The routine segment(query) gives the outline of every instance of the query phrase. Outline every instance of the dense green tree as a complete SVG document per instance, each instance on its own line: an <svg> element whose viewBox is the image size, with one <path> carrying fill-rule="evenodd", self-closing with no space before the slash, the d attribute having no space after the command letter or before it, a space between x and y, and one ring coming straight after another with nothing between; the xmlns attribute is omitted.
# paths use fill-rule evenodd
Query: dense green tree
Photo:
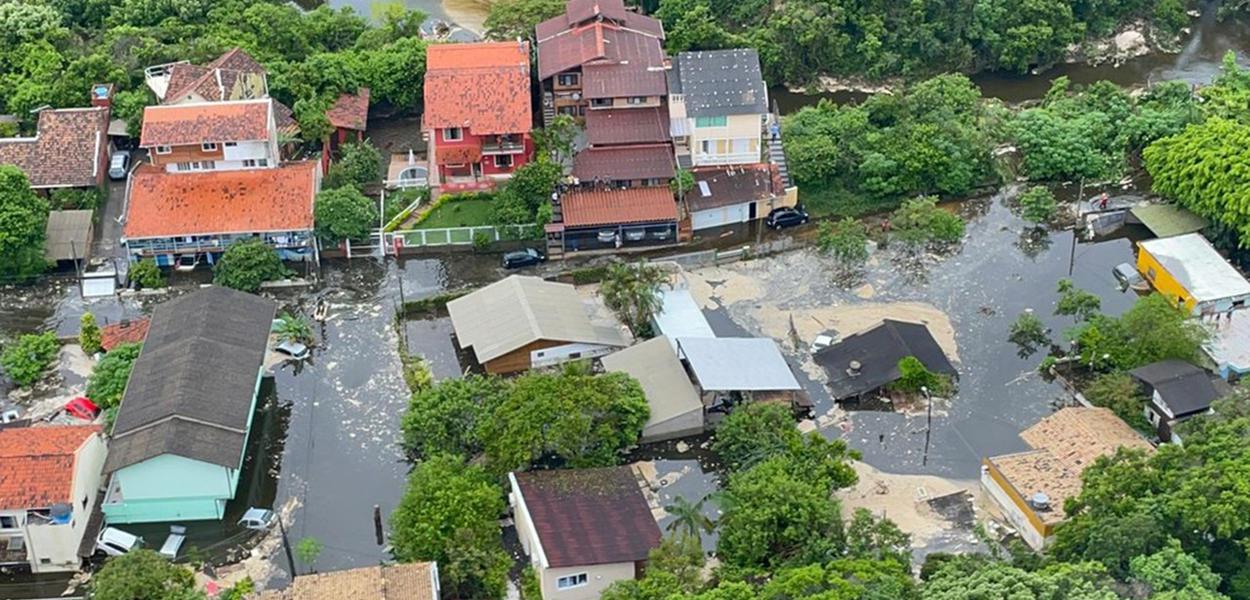
<svg viewBox="0 0 1250 600"><path fill-rule="evenodd" d="M195 600L204 598L203 594L196 590L192 571L181 565L173 564L152 550L140 548L119 556L109 558L104 565L90 580L90 597L94 600Z"/></svg>
<svg viewBox="0 0 1250 600"><path fill-rule="evenodd" d="M1049 331L1038 317L1029 310L1020 314L1009 330L1008 340L1019 347L1019 353L1022 358L1031 355L1039 349L1050 344Z"/></svg>
<svg viewBox="0 0 1250 600"><path fill-rule="evenodd" d="M94 314L86 311L80 318L79 344L85 354L92 355L101 350L101 330L96 321Z"/></svg>
<svg viewBox="0 0 1250 600"><path fill-rule="evenodd" d="M662 269L643 260L636 263L615 263L610 266L599 288L599 294L608 308L637 336L647 337L651 330L650 320L662 309L663 298L661 294L663 286L668 285L668 274Z"/></svg>
<svg viewBox="0 0 1250 600"><path fill-rule="evenodd" d="M369 142L349 142L340 147L338 158L334 160L327 172L323 181L322 189L334 189L349 185L361 189L382 179L382 159L381 152Z"/></svg>
<svg viewBox="0 0 1250 600"><path fill-rule="evenodd" d="M1055 315L1071 316L1078 321L1088 321L1097 315L1101 307L1101 299L1096 295L1079 288L1069 279L1064 278L1057 281L1057 291L1059 295L1054 311Z"/></svg>
<svg viewBox="0 0 1250 600"><path fill-rule="evenodd" d="M0 368L13 382L22 387L30 387L39 380L54 362L61 348L55 333L50 331L40 334L28 334L20 336L17 341L6 345L0 355Z"/></svg>
<svg viewBox="0 0 1250 600"><path fill-rule="evenodd" d="M480 467L466 464L461 457L438 454L417 464L410 475L404 495L390 518L392 530L390 540L395 558L402 562L437 561L443 594L449 597L490 599L503 597L505 590L508 570L513 561L503 548L499 520L505 511L503 491Z"/></svg>
<svg viewBox="0 0 1250 600"><path fill-rule="evenodd" d="M254 293L258 291L263 283L280 279L289 275L289 271L283 264L276 251L259 239L249 239L233 242L214 266L214 283L237 290Z"/></svg>
<svg viewBox="0 0 1250 600"><path fill-rule="evenodd" d="M1122 419L1140 431L1151 431L1152 429L1143 412L1146 399L1142 394L1137 383L1126 373L1107 373L1098 376L1083 392L1086 397L1093 405L1110 409Z"/></svg>
<svg viewBox="0 0 1250 600"><path fill-rule="evenodd" d="M935 197L919 197L905 202L891 216L891 225L896 236L903 242L911 247L940 246L957 243L963 238L965 227L963 219L951 212L937 206Z"/></svg>
<svg viewBox="0 0 1250 600"><path fill-rule="evenodd" d="M1215 600L1228 598L1217 592L1221 582L1220 576L1212 572L1210 568L1199 560L1183 551L1179 542L1173 539L1164 548L1153 554L1137 556L1130 561L1130 569L1133 579L1149 586L1152 593L1151 598L1162 600L1168 599Z"/></svg>
<svg viewBox="0 0 1250 600"><path fill-rule="evenodd" d="M134 363L141 351L142 343L127 343L118 345L112 349L96 364L88 378L86 391L87 397L100 407L106 409L120 405Z"/></svg>
<svg viewBox="0 0 1250 600"><path fill-rule="evenodd" d="M1213 116L1201 124L1190 125L1181 133L1155 141L1143 151L1145 167L1152 177L1152 188L1156 193L1173 200L1182 206L1236 233L1242 247L1250 246L1250 156L1240 150L1250 143L1250 125Z"/></svg>
<svg viewBox="0 0 1250 600"><path fill-rule="evenodd" d="M702 571L706 562L698 536L677 534L664 537L658 546L649 553L645 576L637 580L632 579L615 582L604 591L599 600L671 600L675 597L683 599L699 590L703 585Z"/></svg>
<svg viewBox="0 0 1250 600"><path fill-rule="evenodd" d="M325 189L318 193L315 201L314 212L317 234L320 239L330 244L337 244L345 240L362 240L378 228L378 214L375 201L365 195L357 188L350 184L339 188Z"/></svg>
<svg viewBox="0 0 1250 600"><path fill-rule="evenodd" d="M360 84L370 88L372 104L384 103L394 109L409 112L418 110L423 100L424 75L426 70L426 42L418 37L405 37L396 40L378 49L360 52L357 66Z"/></svg>
<svg viewBox="0 0 1250 600"><path fill-rule="evenodd" d="M580 130L574 117L564 114L557 114L552 121L533 133L536 156L546 157L558 164L564 164L573 157L574 142ZM500 5L496 3L492 7Z"/></svg>
<svg viewBox="0 0 1250 600"><path fill-rule="evenodd" d="M1159 294L1152 294L1137 301L1131 308L1118 318L1097 314L1069 334L1077 341L1081 361L1098 369L1109 368L1128 370L1150 363L1171 358L1197 363L1201 362L1202 346L1210 334L1200 323L1189 318L1188 314Z"/></svg>
<svg viewBox="0 0 1250 600"><path fill-rule="evenodd" d="M135 263L131 266L127 276L130 281L135 283L142 288L153 289L164 287L166 283L163 273L152 258L146 258Z"/></svg>
<svg viewBox="0 0 1250 600"><path fill-rule="evenodd" d="M488 38L498 40L511 40L522 38L534 41L535 26L539 23L564 13L565 5L562 0L501 0L490 5L490 9L484 24Z"/></svg>
<svg viewBox="0 0 1250 600"><path fill-rule="evenodd" d="M474 457L484 449L479 430L501 402L508 389L507 383L501 378L471 375L462 379L447 379L414 394L402 420L403 446L411 457L424 458L440 453L451 453Z"/></svg>
<svg viewBox="0 0 1250 600"><path fill-rule="evenodd" d="M732 411L717 427L712 449L719 457L726 470L732 473L746 469L770 456L784 452L801 434L797 429L793 417L787 408L777 403L749 403Z"/></svg>
<svg viewBox="0 0 1250 600"><path fill-rule="evenodd" d="M48 203L33 191L24 173L13 165L0 165L0 280L7 282L25 279L38 274L48 267L42 255L49 209Z"/></svg>
<svg viewBox="0 0 1250 600"><path fill-rule="evenodd" d="M925 600L979 600L983 599L1042 600L1119 600L1119 596L1113 589L1111 580L1101 566L1094 563L1061 564L1038 571L1027 571L1003 562L991 561L978 557L969 557L947 562L926 581L921 597Z"/></svg>
<svg viewBox="0 0 1250 600"><path fill-rule="evenodd" d="M706 496L693 504L683 496L676 496L671 504L664 506L665 511L674 519L665 527L668 532L676 532L680 536L693 538L697 539L698 535L702 533L709 533L714 530L715 525L712 520L703 513L704 504L710 497Z"/></svg>
<svg viewBox="0 0 1250 600"><path fill-rule="evenodd" d="M826 221L821 222L818 230L817 245L820 250L830 255L837 263L842 273L847 274L861 268L868 259L868 242L867 229L863 223L849 216L838 222Z"/></svg>
<svg viewBox="0 0 1250 600"><path fill-rule="evenodd" d="M918 394L927 391L931 394L940 395L945 393L949 384L939 375L928 370L920 360L913 356L906 356L898 361L897 368L900 377L890 385L893 389L911 394Z"/></svg>
<svg viewBox="0 0 1250 600"><path fill-rule="evenodd" d="M1044 224L1050 222L1055 216L1058 210L1058 206L1054 196L1049 189L1042 186L1033 186L1020 195L1018 200L1021 207L1021 215L1025 220L1035 224Z"/></svg>

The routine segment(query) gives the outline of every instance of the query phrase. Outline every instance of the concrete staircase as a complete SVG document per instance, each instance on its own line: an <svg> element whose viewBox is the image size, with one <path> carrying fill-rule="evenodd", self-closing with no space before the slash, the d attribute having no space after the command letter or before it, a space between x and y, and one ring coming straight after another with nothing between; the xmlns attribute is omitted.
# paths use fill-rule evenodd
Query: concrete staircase
<svg viewBox="0 0 1250 600"><path fill-rule="evenodd" d="M783 143L779 135L777 139L772 138L771 134L768 134L768 151L770 163L777 165L779 173L783 186L787 188L792 185L787 166Z"/></svg>
<svg viewBox="0 0 1250 600"><path fill-rule="evenodd" d="M548 93L543 93L542 112L544 126L549 126L555 118L554 99L552 94Z"/></svg>

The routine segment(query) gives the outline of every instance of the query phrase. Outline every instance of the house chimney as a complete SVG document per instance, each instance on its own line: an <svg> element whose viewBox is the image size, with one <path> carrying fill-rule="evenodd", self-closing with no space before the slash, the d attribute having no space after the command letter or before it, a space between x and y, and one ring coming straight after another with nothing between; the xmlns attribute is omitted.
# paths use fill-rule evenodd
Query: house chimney
<svg viewBox="0 0 1250 600"><path fill-rule="evenodd" d="M849 362L848 367L846 371L849 376L854 377L859 376L862 371L862 367L861 363L857 360L853 360Z"/></svg>
<svg viewBox="0 0 1250 600"><path fill-rule="evenodd" d="M90 102L93 107L99 107L110 108L112 102L114 90L114 85L110 83L108 84L98 83L91 86L90 95Z"/></svg>

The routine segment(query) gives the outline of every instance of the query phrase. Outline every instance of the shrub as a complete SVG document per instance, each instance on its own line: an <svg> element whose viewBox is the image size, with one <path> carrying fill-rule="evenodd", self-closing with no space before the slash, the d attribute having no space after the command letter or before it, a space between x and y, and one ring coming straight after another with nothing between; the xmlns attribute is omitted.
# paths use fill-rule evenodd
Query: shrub
<svg viewBox="0 0 1250 600"><path fill-rule="evenodd" d="M88 379L86 393L91 400L103 409L116 407L122 398L135 361L140 353L142 345L138 343L128 343L116 346L111 350L97 363Z"/></svg>
<svg viewBox="0 0 1250 600"><path fill-rule="evenodd" d="M32 334L22 335L17 342L5 348L0 357L0 365L6 374L20 387L29 387L38 381L56 358L60 348L55 332L46 332L41 334Z"/></svg>
<svg viewBox="0 0 1250 600"><path fill-rule="evenodd" d="M102 195L100 188L55 188L49 194L51 209L56 210L93 210L99 206Z"/></svg>
<svg viewBox="0 0 1250 600"><path fill-rule="evenodd" d="M898 366L900 377L891 385L895 389L909 393L918 393L926 389L932 394L939 395L947 391L948 384L941 376L930 371L915 356L907 356L899 361Z"/></svg>
<svg viewBox="0 0 1250 600"><path fill-rule="evenodd" d="M340 155L329 168L324 179L323 189L333 189L345 186L352 186L358 189L364 186L381 180L382 158L380 151L367 142L351 142L343 145L340 149Z"/></svg>
<svg viewBox="0 0 1250 600"><path fill-rule="evenodd" d="M490 248L493 241L491 236L485 232L480 231L474 234L472 241L474 249L478 251L484 251Z"/></svg>
<svg viewBox="0 0 1250 600"><path fill-rule="evenodd" d="M93 314L89 312L82 314L80 321L79 343L85 353L89 355L95 354L101 350L102 335L99 327Z"/></svg>
<svg viewBox="0 0 1250 600"><path fill-rule="evenodd" d="M344 240L363 239L376 227L378 216L377 209L373 200L363 195L359 189L349 186L345 186L333 189L324 189L317 195L314 213L317 235L324 241L335 244Z"/></svg>
<svg viewBox="0 0 1250 600"><path fill-rule="evenodd" d="M297 342L310 345L314 342L314 335L310 324L306 318L285 312L279 316L278 323L274 330L275 334L280 341L286 341Z"/></svg>
<svg viewBox="0 0 1250 600"><path fill-rule="evenodd" d="M1054 196L1049 189L1042 186L1034 186L1023 193L1019 199L1022 210L1022 216L1025 220L1037 224L1043 224L1053 220L1058 210L1058 206Z"/></svg>
<svg viewBox="0 0 1250 600"><path fill-rule="evenodd" d="M220 285L241 291L254 293L260 289L262 283L288 277L289 271L283 264L276 251L257 238L235 242L229 246L218 263L214 266L214 282Z"/></svg>
<svg viewBox="0 0 1250 600"><path fill-rule="evenodd" d="M130 266L129 279L141 288L150 288L152 289L164 287L166 283L164 276L160 269L156 264L154 259L144 259Z"/></svg>
<svg viewBox="0 0 1250 600"><path fill-rule="evenodd" d="M937 244L954 244L961 240L964 234L965 224L962 218L937 206L935 197L919 197L907 201L891 215L891 223L899 238L904 242L918 246L925 246Z"/></svg>

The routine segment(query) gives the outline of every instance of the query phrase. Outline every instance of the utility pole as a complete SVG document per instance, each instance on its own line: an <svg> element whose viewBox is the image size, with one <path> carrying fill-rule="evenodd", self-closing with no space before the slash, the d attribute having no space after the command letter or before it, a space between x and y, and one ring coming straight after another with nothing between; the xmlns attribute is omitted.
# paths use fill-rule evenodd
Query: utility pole
<svg viewBox="0 0 1250 600"><path fill-rule="evenodd" d="M1079 185L1077 201L1077 221L1073 228L1073 237L1070 252L1070 257L1068 273L1069 278L1073 276L1076 245L1083 216L1082 209L1084 181L1084 177L1082 177Z"/></svg>
<svg viewBox="0 0 1250 600"><path fill-rule="evenodd" d="M288 535L283 523L281 516L278 516L277 520L281 535L286 557L288 562L290 572L292 579L298 575L295 564L291 547L289 541Z"/></svg>
<svg viewBox="0 0 1250 600"><path fill-rule="evenodd" d="M922 466L927 466L927 459L930 443L932 423L932 398L928 389L927 386L922 386L921 390L925 397L927 402L927 422L925 444L922 460Z"/></svg>

